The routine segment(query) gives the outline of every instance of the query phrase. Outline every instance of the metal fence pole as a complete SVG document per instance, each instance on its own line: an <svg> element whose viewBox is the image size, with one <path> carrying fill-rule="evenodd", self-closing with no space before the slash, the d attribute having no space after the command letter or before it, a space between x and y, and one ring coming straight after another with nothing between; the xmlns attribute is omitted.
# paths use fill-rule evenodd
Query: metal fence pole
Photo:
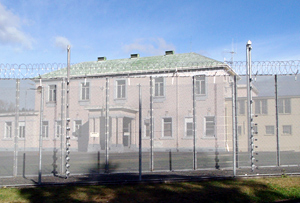
<svg viewBox="0 0 300 203"><path fill-rule="evenodd" d="M254 171L255 167L254 160L254 144L253 129L253 125L252 104L253 103L252 96L252 79L251 58L251 54L252 44L250 40L247 42L246 49L247 69L247 109L248 129L248 139L250 143L248 147L249 147L250 152L250 156L251 166L252 171Z"/></svg>
<svg viewBox="0 0 300 203"><path fill-rule="evenodd" d="M69 177L70 173L69 169L70 165L69 163L70 159L69 155L70 153L70 142L69 144L70 138L70 129L71 131L70 124L71 120L70 117L69 112L70 114L70 46L68 46L67 49L67 85L66 90L67 88L66 95L66 121L65 126L66 124L66 140L65 138L66 146L65 144L66 149L65 166L66 170L66 174L65 178L67 179Z"/></svg>
<svg viewBox="0 0 300 203"><path fill-rule="evenodd" d="M105 154L106 158L105 163L105 172L108 173L109 171L109 78L106 78L106 100L105 117L105 149L106 153Z"/></svg>
<svg viewBox="0 0 300 203"><path fill-rule="evenodd" d="M65 161L64 156L65 155L64 150L64 141L66 129L65 125L66 121L65 116L65 83L65 79L62 79L61 88L61 130L60 128L61 132L60 131L61 135L60 139L61 143L60 145L61 155L61 172L60 170L61 175L63 175L65 170L64 163L65 165Z"/></svg>
<svg viewBox="0 0 300 203"><path fill-rule="evenodd" d="M150 78L150 125L149 123L150 131L150 171L154 171L154 167L153 150L153 144L154 146L153 139L154 135L153 128L153 79L151 75Z"/></svg>
<svg viewBox="0 0 300 203"><path fill-rule="evenodd" d="M277 79L277 75L275 75L275 109L276 107L275 111L276 115L275 113L276 125L276 133L277 150L277 166L280 166L280 149L279 130L278 125L279 127L278 114L278 92Z"/></svg>
<svg viewBox="0 0 300 203"><path fill-rule="evenodd" d="M237 107L236 103L237 95L236 76L233 77L232 88L232 129L233 135L232 133L233 139L233 176L236 176L236 171L238 159L237 150L238 143L237 142Z"/></svg>
<svg viewBox="0 0 300 203"><path fill-rule="evenodd" d="M43 87L41 84L38 88L38 92L39 91L41 95L40 102L40 125L39 142L39 165L38 180L38 184L41 184L42 168L42 155L43 133L43 115L44 107L43 109L44 103L44 94Z"/></svg>
<svg viewBox="0 0 300 203"><path fill-rule="evenodd" d="M193 169L196 170L197 168L197 159L196 142L196 109L195 92L196 91L195 84L196 86L195 81L195 77L194 75L192 79L193 91Z"/></svg>
<svg viewBox="0 0 300 203"><path fill-rule="evenodd" d="M141 86L139 83L139 179L141 182L142 178L142 97Z"/></svg>
<svg viewBox="0 0 300 203"><path fill-rule="evenodd" d="M13 176L15 177L17 176L18 164L18 143L19 125L19 109L20 91L20 80L18 79L16 79L16 96L15 113L15 123L14 140L14 161L13 172Z"/></svg>

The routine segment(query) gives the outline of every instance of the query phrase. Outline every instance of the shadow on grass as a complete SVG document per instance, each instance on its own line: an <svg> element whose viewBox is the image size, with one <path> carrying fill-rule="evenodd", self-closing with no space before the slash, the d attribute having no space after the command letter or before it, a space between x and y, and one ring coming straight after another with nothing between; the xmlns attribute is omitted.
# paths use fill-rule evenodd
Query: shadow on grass
<svg viewBox="0 0 300 203"><path fill-rule="evenodd" d="M245 180L238 180L232 179L230 180L214 180L198 182L184 182L168 184L156 183L144 184L146 183L123 184L105 185L77 186L73 185L63 186L49 186L29 188L23 188L20 192L22 197L34 203L35 202L170 202L174 203L179 202L273 202L277 200L287 199L288 198L264 184L253 181Z"/></svg>
<svg viewBox="0 0 300 203"><path fill-rule="evenodd" d="M63 185L57 186L54 177L47 179L45 178L41 185L36 185L36 187L24 188L20 189L20 195L25 199L32 203L39 202L170 202L174 203L181 202L272 202L290 198L265 183L244 179L231 179L233 178L218 180L211 178L202 179L203 177L192 175L169 173L153 173L143 174L142 181L139 181L139 174L133 173L116 174L108 173L103 173L109 167L109 172L113 172L118 168L118 164L110 164L109 166L97 164L89 169L89 174L72 180L63 183ZM181 182L183 181L191 181L189 182Z"/></svg>

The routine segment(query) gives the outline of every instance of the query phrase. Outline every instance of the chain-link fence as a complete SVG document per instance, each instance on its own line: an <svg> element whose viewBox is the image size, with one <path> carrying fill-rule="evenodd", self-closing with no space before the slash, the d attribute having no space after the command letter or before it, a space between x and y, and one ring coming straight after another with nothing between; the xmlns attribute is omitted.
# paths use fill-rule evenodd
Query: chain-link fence
<svg viewBox="0 0 300 203"><path fill-rule="evenodd" d="M0 171L1 177L32 176L65 176L78 174L137 173L196 170L203 176L217 172L224 176L229 176L248 174L278 174L284 170L293 173L298 173L300 146L299 120L300 112L298 102L300 98L299 81L297 77L299 62L292 62L292 70L284 66L285 74L271 75L279 68L272 66L272 72L256 72L252 79L253 133L253 140L248 134L247 94L246 76L239 76L233 71L218 69L209 69L214 66L207 65L204 70L198 71L198 64L186 72L170 69L158 73L126 75L126 71L110 76L105 70L99 75L86 74L73 76L68 81L63 74L68 73L64 68L55 66L43 67L40 74L24 64L11 71L7 69L15 66L1 66L1 83L0 144L1 155ZM62 77L55 71L61 71ZM237 82L233 79L236 74Z"/></svg>

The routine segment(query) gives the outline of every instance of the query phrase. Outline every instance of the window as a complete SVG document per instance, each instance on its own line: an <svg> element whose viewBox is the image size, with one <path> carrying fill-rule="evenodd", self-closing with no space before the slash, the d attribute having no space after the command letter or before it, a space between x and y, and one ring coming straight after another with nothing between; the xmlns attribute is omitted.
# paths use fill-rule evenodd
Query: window
<svg viewBox="0 0 300 203"><path fill-rule="evenodd" d="M42 124L42 138L49 138L48 129L49 128L48 125L48 121L43 121Z"/></svg>
<svg viewBox="0 0 300 203"><path fill-rule="evenodd" d="M116 83L116 98L118 99L122 99L126 98L126 81L124 80L117 80Z"/></svg>
<svg viewBox="0 0 300 203"><path fill-rule="evenodd" d="M158 97L162 97L165 96L164 89L164 78L162 77L158 78L155 78L155 83L154 96Z"/></svg>
<svg viewBox="0 0 300 203"><path fill-rule="evenodd" d="M56 102L56 85L49 85L48 100L50 102Z"/></svg>
<svg viewBox="0 0 300 203"><path fill-rule="evenodd" d="M290 114L291 112L291 102L289 98L287 99L279 99L278 102L278 113L286 114Z"/></svg>
<svg viewBox="0 0 300 203"><path fill-rule="evenodd" d="M283 125L283 134L290 135L292 134L292 126L290 125Z"/></svg>
<svg viewBox="0 0 300 203"><path fill-rule="evenodd" d="M238 101L237 102L237 111L239 115L244 115L245 113L245 100L240 100Z"/></svg>
<svg viewBox="0 0 300 203"><path fill-rule="evenodd" d="M193 118L185 118L185 136L188 137L193 137Z"/></svg>
<svg viewBox="0 0 300 203"><path fill-rule="evenodd" d="M255 114L268 114L267 105L267 101L266 99L262 99L260 100L255 100Z"/></svg>
<svg viewBox="0 0 300 203"><path fill-rule="evenodd" d="M275 134L275 130L274 126L265 126L266 131L266 135L274 135Z"/></svg>
<svg viewBox="0 0 300 203"><path fill-rule="evenodd" d="M213 116L209 116L205 117L205 136L208 137L214 137L215 135L215 117Z"/></svg>
<svg viewBox="0 0 300 203"><path fill-rule="evenodd" d="M195 94L198 95L206 95L206 88L205 81L206 83L205 78L205 76L198 76L196 77L195 86Z"/></svg>
<svg viewBox="0 0 300 203"><path fill-rule="evenodd" d="M4 138L12 138L12 122L5 122L5 131Z"/></svg>
<svg viewBox="0 0 300 203"><path fill-rule="evenodd" d="M81 120L77 120L75 121L74 122L74 126L73 137L77 138L81 135L81 131L82 121Z"/></svg>
<svg viewBox="0 0 300 203"><path fill-rule="evenodd" d="M60 121L56 121L56 127L55 138L59 138L61 136L62 132L62 122Z"/></svg>
<svg viewBox="0 0 300 203"><path fill-rule="evenodd" d="M172 137L172 118L163 118L163 128L162 133L163 131L163 137Z"/></svg>
<svg viewBox="0 0 300 203"><path fill-rule="evenodd" d="M150 136L150 119L145 119L144 122L144 137L145 137L149 138Z"/></svg>
<svg viewBox="0 0 300 203"><path fill-rule="evenodd" d="M253 131L253 135L257 135L258 133L258 129L257 125L255 125L252 127Z"/></svg>
<svg viewBox="0 0 300 203"><path fill-rule="evenodd" d="M89 100L90 98L90 83L88 82L84 82L82 83L81 84L81 98L79 99L84 100Z"/></svg>
<svg viewBox="0 0 300 203"><path fill-rule="evenodd" d="M22 139L26 138L25 137L25 122L19 122L19 126L18 137Z"/></svg>
<svg viewBox="0 0 300 203"><path fill-rule="evenodd" d="M238 126L237 129L237 135L240 136L242 135L242 126Z"/></svg>

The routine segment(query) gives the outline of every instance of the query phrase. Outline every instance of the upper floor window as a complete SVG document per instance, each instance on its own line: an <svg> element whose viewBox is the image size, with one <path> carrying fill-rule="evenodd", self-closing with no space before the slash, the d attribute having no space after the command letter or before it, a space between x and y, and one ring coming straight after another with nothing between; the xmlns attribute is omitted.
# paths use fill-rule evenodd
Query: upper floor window
<svg viewBox="0 0 300 203"><path fill-rule="evenodd" d="M122 79L123 80L116 80L116 98L119 99L125 99L126 97L126 80Z"/></svg>
<svg viewBox="0 0 300 203"><path fill-rule="evenodd" d="M260 100L255 100L255 114L268 114L267 104L267 100L265 99L258 99Z"/></svg>
<svg viewBox="0 0 300 203"><path fill-rule="evenodd" d="M288 98L284 98L286 99L278 99L278 113L282 113L289 114L291 113L291 100Z"/></svg>
<svg viewBox="0 0 300 203"><path fill-rule="evenodd" d="M162 97L165 96L164 89L165 91L164 86L164 78L162 77L157 78L153 79L155 80L154 96L158 97Z"/></svg>
<svg viewBox="0 0 300 203"><path fill-rule="evenodd" d="M208 137L214 137L215 135L215 117L213 116L206 116L205 119L205 136Z"/></svg>
<svg viewBox="0 0 300 203"><path fill-rule="evenodd" d="M48 101L51 102L56 102L56 85L49 85L48 97Z"/></svg>
<svg viewBox="0 0 300 203"><path fill-rule="evenodd" d="M206 95L206 79L204 75L202 76L197 76L195 79L195 94L198 95Z"/></svg>
<svg viewBox="0 0 300 203"><path fill-rule="evenodd" d="M240 115L244 115L245 113L245 100L238 100L237 102L237 106L238 114Z"/></svg>
<svg viewBox="0 0 300 203"><path fill-rule="evenodd" d="M12 122L5 122L5 129L4 138L12 138Z"/></svg>
<svg viewBox="0 0 300 203"><path fill-rule="evenodd" d="M84 82L82 83L81 84L81 92L80 99L83 100L89 100L90 98L90 83L88 82Z"/></svg>

